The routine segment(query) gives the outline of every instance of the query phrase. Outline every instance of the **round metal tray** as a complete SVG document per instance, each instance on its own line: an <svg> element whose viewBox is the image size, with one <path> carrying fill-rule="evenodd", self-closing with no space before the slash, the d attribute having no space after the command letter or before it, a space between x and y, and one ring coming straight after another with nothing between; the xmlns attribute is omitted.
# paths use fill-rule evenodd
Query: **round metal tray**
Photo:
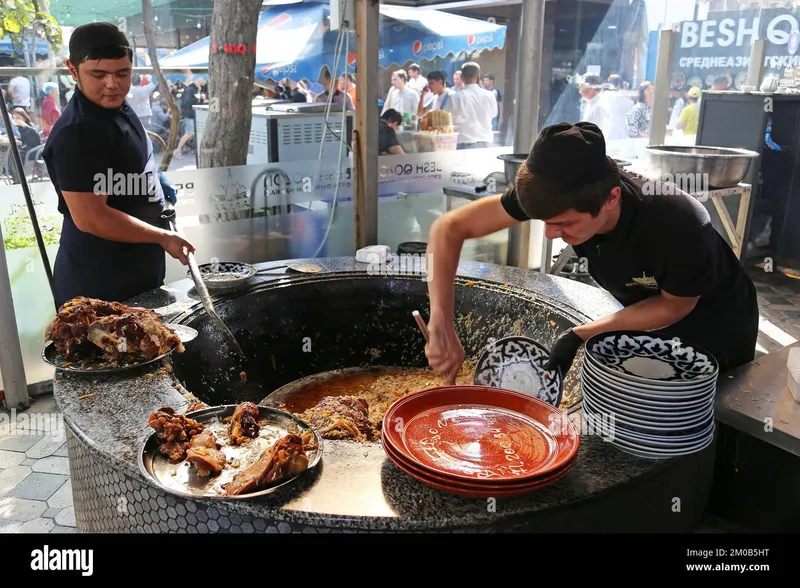
<svg viewBox="0 0 800 588"><path fill-rule="evenodd" d="M321 461L323 450L323 438L310 425L295 415L275 408L259 406L259 422L268 421L261 427L258 437L241 447L224 446L221 450L230 458L240 459L240 468L226 467L218 476L207 478L198 477L187 459L173 465L159 450L160 441L155 431L146 439L138 456L139 469L142 474L165 491L183 497L206 500L247 500L270 494L297 482L309 475ZM317 447L309 457L308 468L298 476L255 492L234 496L227 496L216 491L221 485L231 481L236 474L246 469L258 460L262 453L281 437L290 433L303 433L310 430L314 435ZM219 440L219 433L227 429L222 419L233 415L237 404L206 408L186 413L186 417L197 421L214 431Z"/></svg>
<svg viewBox="0 0 800 588"><path fill-rule="evenodd" d="M656 145L645 147L652 169L657 173L672 176L671 181L679 184L681 180L676 176L690 174L701 177L701 183L708 188L727 188L736 186L746 177L751 161L760 156L757 152L744 149L707 146ZM697 179L693 178L696 184Z"/></svg>
<svg viewBox="0 0 800 588"><path fill-rule="evenodd" d="M98 348L97 353L84 360L70 360L59 354L56 350L55 344L51 341L46 344L42 352L42 358L45 362L58 369L66 372L84 374L106 374L122 372L134 369L157 362L170 355L178 346L177 344L169 351L157 357L136 361L120 365L109 366L105 365L110 359Z"/></svg>

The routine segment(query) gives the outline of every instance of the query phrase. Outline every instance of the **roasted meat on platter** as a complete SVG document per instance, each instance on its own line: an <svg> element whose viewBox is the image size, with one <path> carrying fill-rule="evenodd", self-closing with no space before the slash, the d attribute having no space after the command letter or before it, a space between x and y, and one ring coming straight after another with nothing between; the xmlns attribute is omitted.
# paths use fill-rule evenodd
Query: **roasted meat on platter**
<svg viewBox="0 0 800 588"><path fill-rule="evenodd" d="M259 415L259 409L253 402L244 402L237 405L235 409L229 425L229 436L230 440L233 445L240 445L246 442L251 438L255 438L259 433L260 427L258 423Z"/></svg>
<svg viewBox="0 0 800 588"><path fill-rule="evenodd" d="M57 352L64 357L75 359L92 344L113 358L129 354L146 358L157 357L176 347L179 352L184 351L179 337L163 323L160 316L152 310L129 306L116 302L110 302L78 296L62 305L54 319L46 329L45 339L54 343Z"/></svg>
<svg viewBox="0 0 800 588"><path fill-rule="evenodd" d="M233 496L251 493L275 483L282 482L295 477L307 469L309 461L304 449L301 437L295 434L289 434L277 440L273 446L265 451L255 463L245 470L236 475L233 480L222 487L224 494L228 496Z"/></svg>
<svg viewBox="0 0 800 588"><path fill-rule="evenodd" d="M152 413L149 418L149 426L155 430L160 441L159 451L167 457L171 463L178 463L186 459L188 451L195 436L203 432L204 427L201 423L177 413L172 407L166 406Z"/></svg>
<svg viewBox="0 0 800 588"><path fill-rule="evenodd" d="M377 440L380 436L379 428L370 420L368 403L365 399L353 396L329 396L324 398L315 406L304 412L301 417L320 433L323 438L339 440L350 439L360 441L370 441Z"/></svg>
<svg viewBox="0 0 800 588"><path fill-rule="evenodd" d="M219 449L223 446L218 442L213 432L209 430L206 430L201 433L193 437L188 449L186 458L197 471L197 475L201 477L216 476L221 473L227 461L225 454Z"/></svg>

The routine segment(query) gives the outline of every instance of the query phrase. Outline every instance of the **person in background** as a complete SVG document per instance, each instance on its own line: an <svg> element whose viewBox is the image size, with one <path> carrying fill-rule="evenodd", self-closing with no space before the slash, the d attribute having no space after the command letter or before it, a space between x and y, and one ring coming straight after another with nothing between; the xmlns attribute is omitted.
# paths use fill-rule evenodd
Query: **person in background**
<svg viewBox="0 0 800 588"><path fill-rule="evenodd" d="M428 80L421 73L421 69L419 65L415 63L414 63L407 68L408 78L407 86L421 94L423 89L427 86Z"/></svg>
<svg viewBox="0 0 800 588"><path fill-rule="evenodd" d="M305 103L314 102L310 94L300 83L289 78L285 78L281 81L281 85L287 89L286 98L293 103Z"/></svg>
<svg viewBox="0 0 800 588"><path fill-rule="evenodd" d="M585 122L589 122L600 127L604 134L609 132L611 125L611 107L607 97L603 91L601 78L598 75L590 74L585 76L579 84L579 92L584 101L583 112L582 110L581 121Z"/></svg>
<svg viewBox="0 0 800 588"><path fill-rule="evenodd" d="M58 104L59 94L59 89L57 84L53 82L48 82L43 85L42 92L44 96L41 106L41 118L42 136L46 138L50 135L51 130L61 115L61 110Z"/></svg>
<svg viewBox="0 0 800 588"><path fill-rule="evenodd" d="M355 79L354 75L348 72L341 75L338 82L338 89L347 93L350 98L353 105L355 106L357 100L356 91Z"/></svg>
<svg viewBox="0 0 800 588"><path fill-rule="evenodd" d="M492 129L492 119L496 117L498 112L498 106L494 94L478 85L481 78L479 65L473 61L462 65L462 78L465 84L463 89L454 93L448 101L443 110L451 112L455 129L458 133L457 149L489 148L494 141L494 133Z"/></svg>
<svg viewBox="0 0 800 588"><path fill-rule="evenodd" d="M387 94L382 113L386 113L390 109L394 109L402 115L408 113L417 114L420 97L418 92L407 85L408 77L404 70L397 70L391 74L392 87Z"/></svg>
<svg viewBox="0 0 800 588"><path fill-rule="evenodd" d="M24 108L29 114L32 114L31 83L28 78L22 76L18 76L11 79L8 85L8 92L11 97L12 106Z"/></svg>
<svg viewBox="0 0 800 588"><path fill-rule="evenodd" d="M725 76L719 76L714 79L711 89L713 91L727 91L729 84L729 79Z"/></svg>
<svg viewBox="0 0 800 588"><path fill-rule="evenodd" d="M400 113L393 109L389 109L380 116L379 138L379 154L405 154L404 150L400 145L396 135L396 131L402 123L402 117Z"/></svg>
<svg viewBox="0 0 800 588"><path fill-rule="evenodd" d="M63 110L71 99L74 93L75 83L71 75L59 75L58 80L60 99L60 104L63 112ZM64 58L58 58L57 65L60 69L66 67L66 63Z"/></svg>
<svg viewBox="0 0 800 588"><path fill-rule="evenodd" d="M428 83L423 92L420 98L418 109L418 116L422 117L428 112L439 109L444 109L447 103L454 93L453 89L447 88L446 79L446 74L442 71L432 71L428 76Z"/></svg>
<svg viewBox="0 0 800 588"><path fill-rule="evenodd" d="M622 93L624 82L621 76L617 74L611 74L607 80L607 88L604 93L610 109L610 122L607 133L604 129L604 134L607 141L620 140L627 139L627 113L634 107L634 102L627 96Z"/></svg>
<svg viewBox="0 0 800 588"><path fill-rule="evenodd" d="M697 87L693 86L687 93L687 105L683 108L675 127L682 130L684 135L694 135L697 131L699 116L699 112L698 101L701 95L701 90Z"/></svg>
<svg viewBox="0 0 800 588"><path fill-rule="evenodd" d="M150 97L157 85L151 81L150 75L142 76L135 72L132 76L132 83L130 91L127 98L129 104L139 118L146 130L150 129L152 112Z"/></svg>
<svg viewBox="0 0 800 588"><path fill-rule="evenodd" d="M488 73L483 76L483 87L494 94L498 105L498 116L492 120L492 125L493 131L498 131L502 125L503 111L502 94L495 86L495 78L493 74Z"/></svg>
<svg viewBox="0 0 800 588"><path fill-rule="evenodd" d="M344 104L345 110L353 111L355 110L354 105L348 94L338 89L337 87L334 92L331 103L339 105ZM316 96L315 102L320 103L327 103L332 83L332 77L330 71L326 69L323 75L323 82L325 89L323 92Z"/></svg>
<svg viewBox="0 0 800 588"><path fill-rule="evenodd" d="M184 121L184 133L179 142L173 156L177 160L183 159L183 155L182 151L187 142L194 137L195 131L195 114L193 106L202 103L199 95L206 81L203 77L195 79L191 79L183 91L180 101L181 114Z"/></svg>
<svg viewBox="0 0 800 588"><path fill-rule="evenodd" d="M626 119L628 138L645 138L649 137L652 118L652 109L654 97L654 87L652 83L648 81L644 81L640 85L638 90L639 94L637 102L627 115Z"/></svg>
<svg viewBox="0 0 800 588"><path fill-rule="evenodd" d="M42 144L40 133L30 116L22 107L16 107L11 112L12 118L12 122L18 131L18 135L22 143L20 147L20 155L23 160L26 153L30 150Z"/></svg>
<svg viewBox="0 0 800 588"><path fill-rule="evenodd" d="M462 78L462 70L457 70L453 75L453 85L456 90L460 90L464 88L465 84Z"/></svg>

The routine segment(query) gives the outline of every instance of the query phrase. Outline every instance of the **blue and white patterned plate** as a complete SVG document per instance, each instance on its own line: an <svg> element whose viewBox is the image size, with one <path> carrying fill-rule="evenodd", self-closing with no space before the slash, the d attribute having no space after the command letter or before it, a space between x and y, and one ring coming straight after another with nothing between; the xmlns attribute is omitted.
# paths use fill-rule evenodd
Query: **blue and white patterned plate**
<svg viewBox="0 0 800 588"><path fill-rule="evenodd" d="M683 386L690 383L697 383L715 378L718 374L719 366L714 356L696 344L678 338L659 334L655 332L633 331L621 331L599 334L586 341L586 359L603 371L617 373L625 378L638 382L651 382L656 381L661 385Z"/></svg>
<svg viewBox="0 0 800 588"><path fill-rule="evenodd" d="M515 391L536 398L558 408L563 394L563 380L560 370L545 370L544 366L549 359L549 351L534 340L525 337L513 336L495 341L479 358L473 380L473 384Z"/></svg>

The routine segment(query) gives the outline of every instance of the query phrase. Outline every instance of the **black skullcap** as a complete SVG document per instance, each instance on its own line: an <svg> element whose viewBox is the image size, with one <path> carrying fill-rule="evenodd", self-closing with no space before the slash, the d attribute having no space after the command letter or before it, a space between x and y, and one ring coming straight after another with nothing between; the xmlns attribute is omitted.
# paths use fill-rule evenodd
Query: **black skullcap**
<svg viewBox="0 0 800 588"><path fill-rule="evenodd" d="M602 132L595 124L587 122L570 123L562 122L544 128L535 143L526 161L526 168L533 174L547 179L565 188L570 188L605 180L614 173L615 167L606 154L606 146Z"/></svg>
<svg viewBox="0 0 800 588"><path fill-rule="evenodd" d="M70 59L76 66L87 59L118 59L128 55L132 55L130 44L124 33L114 24L106 22L94 22L77 27L71 34L69 43Z"/></svg>

